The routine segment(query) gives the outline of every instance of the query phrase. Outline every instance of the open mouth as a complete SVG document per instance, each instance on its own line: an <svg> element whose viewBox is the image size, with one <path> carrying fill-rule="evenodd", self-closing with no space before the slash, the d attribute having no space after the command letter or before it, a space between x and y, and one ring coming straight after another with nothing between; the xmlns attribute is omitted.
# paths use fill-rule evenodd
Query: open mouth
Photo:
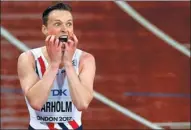
<svg viewBox="0 0 191 130"><path fill-rule="evenodd" d="M68 40L68 35L63 35L59 37L59 41L62 42L67 42Z"/></svg>

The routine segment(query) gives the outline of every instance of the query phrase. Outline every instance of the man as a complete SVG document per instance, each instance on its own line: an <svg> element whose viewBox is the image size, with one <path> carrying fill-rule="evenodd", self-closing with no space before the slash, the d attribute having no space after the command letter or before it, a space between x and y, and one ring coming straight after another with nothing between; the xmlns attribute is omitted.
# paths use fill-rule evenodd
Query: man
<svg viewBox="0 0 191 130"><path fill-rule="evenodd" d="M42 20L43 20L42 31L46 38L45 42L45 46L33 49L25 52L20 55L18 59L18 74L20 82L26 101L30 116L30 120L29 127L30 130L39 129L71 129L80 130L82 129L81 114L83 110L87 109L87 108L93 97L93 85L96 67L95 66L95 61L94 57L90 54L81 50L77 49L78 40L74 33L73 28L73 18L71 12L71 8L68 4L59 3L46 9L43 13ZM64 36L68 37L68 40L64 42L59 40L60 36Z"/></svg>

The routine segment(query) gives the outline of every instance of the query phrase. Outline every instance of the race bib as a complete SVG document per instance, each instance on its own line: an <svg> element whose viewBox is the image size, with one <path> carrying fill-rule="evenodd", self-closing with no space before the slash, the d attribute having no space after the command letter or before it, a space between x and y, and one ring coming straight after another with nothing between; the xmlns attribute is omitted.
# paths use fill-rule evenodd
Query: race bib
<svg viewBox="0 0 191 130"><path fill-rule="evenodd" d="M63 122L67 122L71 120L72 120L73 106L73 104L70 97L67 98L66 96L63 101L63 98L62 100L54 99L55 98L51 99L49 98L47 102L44 105L41 110L37 112L37 120L41 122L52 122L56 123Z"/></svg>

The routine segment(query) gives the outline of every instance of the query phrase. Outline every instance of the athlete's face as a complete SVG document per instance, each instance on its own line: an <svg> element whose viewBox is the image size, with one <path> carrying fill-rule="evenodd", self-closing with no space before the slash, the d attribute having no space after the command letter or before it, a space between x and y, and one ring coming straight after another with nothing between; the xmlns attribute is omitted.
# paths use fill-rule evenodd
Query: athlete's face
<svg viewBox="0 0 191 130"><path fill-rule="evenodd" d="M73 32L73 19L72 15L69 11L59 10L55 10L51 12L50 13L48 17L47 26L43 25L42 28L42 32L46 35L44 36L52 35L56 35L57 38L63 35L68 35L70 37Z"/></svg>

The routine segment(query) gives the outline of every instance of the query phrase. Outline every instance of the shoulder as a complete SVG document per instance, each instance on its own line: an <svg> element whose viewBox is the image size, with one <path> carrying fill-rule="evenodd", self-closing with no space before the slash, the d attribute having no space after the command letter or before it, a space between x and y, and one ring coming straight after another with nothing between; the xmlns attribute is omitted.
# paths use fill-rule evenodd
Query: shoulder
<svg viewBox="0 0 191 130"><path fill-rule="evenodd" d="M34 56L32 52L32 50L35 50L33 49L29 50L28 50L20 54L18 58L18 64L30 64L34 65L35 64L35 60Z"/></svg>
<svg viewBox="0 0 191 130"><path fill-rule="evenodd" d="M82 51L82 53L80 59L80 63L82 64L88 62L95 62L95 57L91 54L85 51L80 50Z"/></svg>
<svg viewBox="0 0 191 130"><path fill-rule="evenodd" d="M95 69L96 68L95 61L95 57L91 54L87 52L83 51L82 52L80 59L79 66L80 72L85 68L90 68L87 66L90 66L94 68Z"/></svg>
<svg viewBox="0 0 191 130"><path fill-rule="evenodd" d="M19 60L26 59L33 61L34 61L35 58L34 57L33 51L34 52L40 49L44 49L44 47L38 47L40 48L36 48L28 50L20 54L19 59L18 57Z"/></svg>
<svg viewBox="0 0 191 130"><path fill-rule="evenodd" d="M31 50L27 50L29 51L26 51L20 54L18 60L19 61L21 61L27 59L25 60L30 59L33 57Z"/></svg>

